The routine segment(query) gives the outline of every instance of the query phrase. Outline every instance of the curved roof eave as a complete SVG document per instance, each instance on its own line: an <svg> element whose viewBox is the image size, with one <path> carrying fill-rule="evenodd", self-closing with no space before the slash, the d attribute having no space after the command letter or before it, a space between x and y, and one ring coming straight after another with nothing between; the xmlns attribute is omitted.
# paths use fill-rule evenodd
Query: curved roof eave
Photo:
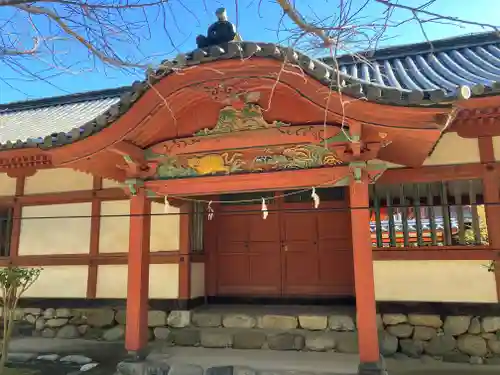
<svg viewBox="0 0 500 375"><path fill-rule="evenodd" d="M348 96L386 105L427 107L432 106L447 106L455 100L466 99L470 96L471 89L466 86L457 86L457 91L451 94L442 89L414 90L391 87L357 78L333 67L290 48L284 47L271 43L233 42L224 45L214 46L204 49L197 49L190 53L178 55L174 61L164 60L156 71L147 71L145 81L137 81L133 83L129 90L123 90L118 100L102 113L84 124L73 128L69 131L49 134L44 137L14 140L10 140L0 144L0 150L31 148L49 149L69 144L88 137L109 126L128 111L131 106L154 84L169 75L185 67L214 62L219 60L238 59L265 58L288 62L300 66L303 71L324 85L340 91Z"/></svg>

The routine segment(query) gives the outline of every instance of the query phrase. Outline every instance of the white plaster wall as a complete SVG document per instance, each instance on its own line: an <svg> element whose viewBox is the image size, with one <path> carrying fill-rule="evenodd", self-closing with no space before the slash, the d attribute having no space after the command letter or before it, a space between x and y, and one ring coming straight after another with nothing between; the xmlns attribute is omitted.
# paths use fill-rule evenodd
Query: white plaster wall
<svg viewBox="0 0 500 375"><path fill-rule="evenodd" d="M194 298L202 296L205 296L205 263L191 263L191 267L190 298Z"/></svg>
<svg viewBox="0 0 500 375"><path fill-rule="evenodd" d="M12 178L10 177L5 173L1 173L0 176L0 196L14 196L16 191L16 178Z"/></svg>
<svg viewBox="0 0 500 375"><path fill-rule="evenodd" d="M497 137L492 137L494 150L494 155L496 161L500 160L500 136L495 136Z"/></svg>
<svg viewBox="0 0 500 375"><path fill-rule="evenodd" d="M50 193L84 190L92 190L93 186L93 177L92 175L66 168L58 168L56 169L50 169L40 170L32 176L27 178L25 182L24 195L33 194Z"/></svg>
<svg viewBox="0 0 500 375"><path fill-rule="evenodd" d="M179 297L179 264L150 264L149 287L149 298L154 299L175 299Z"/></svg>
<svg viewBox="0 0 500 375"><path fill-rule="evenodd" d="M151 264L149 272L149 298L156 299L173 299L178 298L179 280L179 268L178 264ZM126 298L127 295L128 271L127 265L99 265L98 270L96 296L98 298Z"/></svg>
<svg viewBox="0 0 500 375"><path fill-rule="evenodd" d="M101 203L101 212L99 238L99 253L117 253L128 252L129 245L130 211L130 200L119 200L117 201L106 201ZM119 216L109 216L111 215L121 215Z"/></svg>
<svg viewBox="0 0 500 375"><path fill-rule="evenodd" d="M44 266L39 278L23 295L24 297L39 298L85 298L87 290L88 266L84 265L70 266Z"/></svg>
<svg viewBox="0 0 500 375"><path fill-rule="evenodd" d="M98 265L97 277L96 298L127 298L127 286L128 266L126 265Z"/></svg>
<svg viewBox="0 0 500 375"><path fill-rule="evenodd" d="M439 141L433 152L424 162L424 166L458 164L479 163L480 159L479 148L477 139L462 138L457 135L457 133L445 133Z"/></svg>
<svg viewBox="0 0 500 375"><path fill-rule="evenodd" d="M163 203L152 202L151 209L152 216L151 217L151 233L150 252L166 251L178 251L180 246L180 208L170 207L168 215L165 215Z"/></svg>
<svg viewBox="0 0 500 375"><path fill-rule="evenodd" d="M496 285L494 273L487 271L482 265L486 265L488 261L404 261L375 261L374 266L376 299L380 301L415 301L438 302L497 302Z"/></svg>
<svg viewBox="0 0 500 375"><path fill-rule="evenodd" d="M89 253L90 245L91 221L91 203L74 203L70 204L61 204L34 206L26 206L22 208L22 216L19 249L19 255L79 254L85 254Z"/></svg>

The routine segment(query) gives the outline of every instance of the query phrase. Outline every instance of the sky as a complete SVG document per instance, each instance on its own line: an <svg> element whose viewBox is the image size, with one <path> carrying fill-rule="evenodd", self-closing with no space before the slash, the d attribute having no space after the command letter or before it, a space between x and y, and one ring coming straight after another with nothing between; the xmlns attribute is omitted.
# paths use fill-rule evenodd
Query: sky
<svg viewBox="0 0 500 375"><path fill-rule="evenodd" d="M236 24L239 32L244 40L290 44L290 29L293 25L288 20L280 27L280 7L272 0L171 0L165 19L158 17L156 10L149 10L144 14L141 10L127 13L127 20L139 26L145 14L149 21L149 27L136 27L132 32L139 44L139 49L128 43L117 43L113 49L123 58L129 57L142 63L154 65L166 58L173 58L180 52L186 52L196 48L195 39L197 34L204 33L210 24L215 21L214 11L223 5L227 10L230 21ZM46 51L34 58L16 57L9 66L0 58L0 103L6 103L130 85L134 81L144 79L143 69L116 69L94 61L89 57L87 49L59 34L53 43L57 58L62 63L55 67L51 59L55 55ZM436 0L427 10L444 15L485 24L500 25L500 0ZM426 41L418 22L409 22L402 25L388 29L377 48ZM295 0L296 7L306 19L330 21L338 11L338 4L345 0ZM430 40L491 30L477 26L463 24L459 27L448 23L425 23L424 30ZM34 17L30 19L17 12L16 30L24 30L24 42L32 40L29 27L22 28L23 22L28 25L27 21L36 23L38 32L44 35L53 35L53 27L44 18ZM385 7L371 0L370 4L361 10L355 23L367 25L380 20ZM394 12L391 19L394 24L412 17L409 12L400 10ZM427 3L427 0L390 0L414 7ZM0 21L8 19L15 13L7 7L0 7ZM357 10L366 0L352 0L351 12ZM369 44L360 43L348 47L354 50L367 48ZM29 73L20 74L16 68L20 63ZM362 31L370 33L374 28L364 27ZM322 55L322 51L308 52ZM40 75L45 76L44 80L39 79ZM299 49L305 46L298 45Z"/></svg>

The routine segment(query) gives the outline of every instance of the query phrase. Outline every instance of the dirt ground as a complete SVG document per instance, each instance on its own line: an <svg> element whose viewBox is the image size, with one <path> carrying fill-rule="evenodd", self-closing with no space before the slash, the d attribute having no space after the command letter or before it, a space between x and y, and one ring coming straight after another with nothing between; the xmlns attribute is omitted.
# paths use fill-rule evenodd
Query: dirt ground
<svg viewBox="0 0 500 375"><path fill-rule="evenodd" d="M357 355L334 353L300 352L283 352L262 350L209 349L205 348L179 347L163 347L153 345L151 349L160 358L171 364L189 364L196 365L206 368L214 366L243 366L252 368L256 370L266 370L275 373L283 373L296 372L314 374L326 373L343 375L356 374L359 359ZM113 343L76 339L72 340L64 339L20 338L12 341L10 349L14 352L49 354L57 353L61 355L74 354L84 355L100 363L98 367L87 372L88 375L111 375L115 373L116 365L127 355L122 343ZM473 365L445 363L437 361L403 360L387 359L386 363L390 375L496 375L500 374L500 366ZM68 367L64 368L60 365L53 367L47 366L41 370L43 375L65 375L71 372Z"/></svg>

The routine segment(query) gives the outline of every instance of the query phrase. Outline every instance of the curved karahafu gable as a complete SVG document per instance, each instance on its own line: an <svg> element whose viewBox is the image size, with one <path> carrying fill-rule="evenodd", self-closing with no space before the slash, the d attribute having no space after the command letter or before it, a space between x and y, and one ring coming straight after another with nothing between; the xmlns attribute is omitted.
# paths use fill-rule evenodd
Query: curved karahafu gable
<svg viewBox="0 0 500 375"><path fill-rule="evenodd" d="M321 61L309 57L297 51L268 43L237 42L229 43L224 46L215 46L205 49L199 49L187 54L182 54L172 61L164 61L158 70L147 72L146 80L141 82L134 82L129 91L123 92L116 103L112 104L106 111L83 125L78 126L67 132L60 132L37 138L10 140L0 143L0 149L13 149L37 147L43 149L66 145L85 138L98 132L107 127L127 112L134 103L157 82L172 74L179 74L184 70L199 65L213 65L220 61L233 60L244 60L240 64L248 64L255 59L272 59L298 66L303 73L313 78L323 85L336 92L341 92L347 96L381 104L403 106L430 106L438 104L446 105L455 100L470 97L470 89L465 86L459 87L453 94L442 89L411 90L400 87L388 87L376 82L367 81L345 73L343 68L337 70Z"/></svg>
<svg viewBox="0 0 500 375"><path fill-rule="evenodd" d="M381 52L355 63L341 56L336 65L324 60L313 59L297 51L269 43L231 42L179 55L172 61L164 61L157 70L147 71L145 80L134 82L131 86L102 94L98 93L78 94L69 98L43 99L42 108L35 108L38 101L0 105L0 119L5 125L0 154L0 169L15 175L16 170L58 167L69 167L120 181L130 177L155 178L161 157L153 158L146 151L154 149L157 154L170 157L174 151L179 153L174 162L183 167L175 171L169 170L164 175L174 179L185 175L191 151L197 153L195 161L205 154L219 154L228 149L238 150L241 173L254 171L253 160L265 160L254 155L250 149L271 146L275 148L270 160L283 160L271 168L286 169L297 164L297 159L284 161L292 151L281 146L325 145L325 141L345 131L348 138L328 144L328 148L344 165L353 161L378 159L417 168L423 163L444 131L455 131L454 124L463 120L463 108L474 108L474 103L483 107L495 102L498 85L493 73L481 80L481 69L493 69L488 65L480 66L478 60L467 81L455 81L452 75L443 87L431 78L432 70L409 71L410 61L429 53L418 48L403 51ZM238 111L245 109L241 105L251 105L259 109L260 120L267 129L244 128L242 132L211 134L228 107ZM435 42L441 65L451 64L447 56L455 56L450 43ZM32 134L5 130L13 124L24 130L23 121L41 124ZM497 51L482 40L483 45L470 47L487 49L491 55ZM7 137L8 132L22 135L17 141ZM411 85L417 78L431 85ZM267 171L272 165L260 165L259 169ZM500 64L488 60L490 65L500 69ZM318 167L318 163L307 162L307 167ZM220 162L220 158L211 156L210 160ZM404 59L407 65L397 68ZM464 48L462 41L456 49ZM286 132L280 124L287 124ZM198 170L197 176L206 174Z"/></svg>

